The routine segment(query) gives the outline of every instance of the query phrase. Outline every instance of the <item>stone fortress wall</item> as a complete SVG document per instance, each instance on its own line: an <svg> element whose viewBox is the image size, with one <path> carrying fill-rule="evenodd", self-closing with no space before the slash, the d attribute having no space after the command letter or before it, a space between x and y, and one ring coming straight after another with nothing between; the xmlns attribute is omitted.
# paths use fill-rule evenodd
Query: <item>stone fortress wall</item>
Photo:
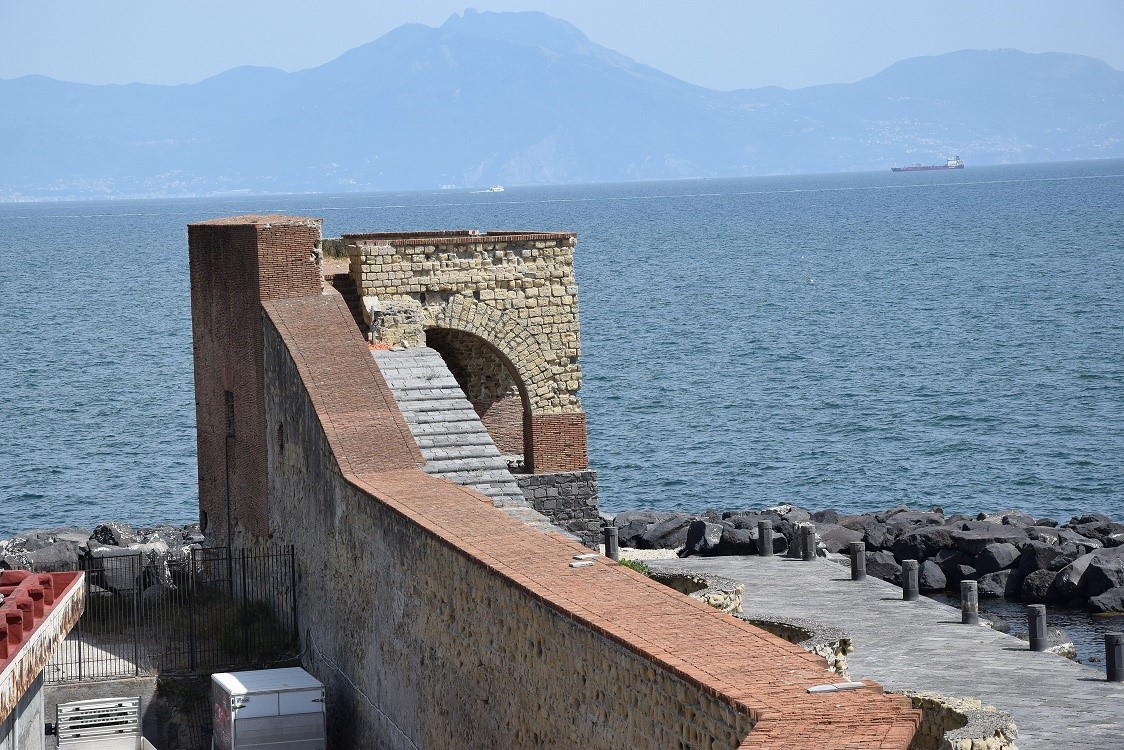
<svg viewBox="0 0 1124 750"><path fill-rule="evenodd" d="M429 346L440 353L501 452L508 455L529 503L553 521L595 547L600 533L595 472L589 470L585 417L579 400L581 381L578 294L574 273L575 234L567 233L451 231L349 234L325 241L333 255L346 255L373 342L382 346Z"/></svg>
<svg viewBox="0 0 1124 750"><path fill-rule="evenodd" d="M821 658L602 557L580 561L587 548L559 534L540 532L493 506L485 495L423 472L423 457L343 298L303 283L316 260L308 219L272 216L228 218L191 227L192 280L228 277L229 282L193 290L198 409L217 418L199 421L200 441L228 448L200 452L201 506L217 511L234 503L218 541L254 545L294 544L301 560L298 599L304 666L327 683L334 746L362 748L537 747L907 749L920 718L904 699L884 694L877 686L839 693L808 693L808 687L838 681ZM264 471L253 496L233 495L219 480L252 470ZM251 428L228 409L230 402L261 405ZM232 332L245 331L262 362L223 348L247 343Z"/></svg>
<svg viewBox="0 0 1124 750"><path fill-rule="evenodd" d="M578 394L581 385L580 350L577 288L573 272L573 256L576 238L572 233L479 232L468 231L350 234L337 240L345 250L374 336L385 345L432 346L441 352L498 444L506 448L519 448L530 472L579 471L589 468L585 447L585 419ZM560 431L572 439L561 441L554 438Z"/></svg>

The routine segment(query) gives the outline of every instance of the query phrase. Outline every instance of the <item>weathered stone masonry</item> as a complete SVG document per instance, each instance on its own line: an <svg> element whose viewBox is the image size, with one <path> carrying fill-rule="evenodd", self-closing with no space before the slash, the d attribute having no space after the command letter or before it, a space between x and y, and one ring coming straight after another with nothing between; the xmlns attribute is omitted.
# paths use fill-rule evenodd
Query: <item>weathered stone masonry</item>
<svg viewBox="0 0 1124 750"><path fill-rule="evenodd" d="M523 470L534 475L553 475L550 479L520 480L521 486L539 486L539 495L527 494L527 500L555 523L595 546L599 532L596 474L589 471L585 417L580 405L581 369L577 288L573 272L576 236L570 233L496 232L459 231L351 234L334 241L336 254L347 253L353 278L374 338L384 346L429 346L439 351L501 452L523 457ZM546 486L568 488L564 504L544 494ZM578 488L586 490L585 496L574 495Z"/></svg>
<svg viewBox="0 0 1124 750"><path fill-rule="evenodd" d="M517 474L516 479L521 490L534 509L551 519L554 524L576 535L591 548L596 549L601 539L601 524L597 504L596 474L588 471L544 474Z"/></svg>
<svg viewBox="0 0 1124 750"><path fill-rule="evenodd" d="M877 689L810 695L811 685L835 681L822 659L603 558L578 569L568 565L586 548L559 535L539 533L490 505L485 496L422 472L421 456L344 303L337 295L297 292L263 301L253 316L227 323L260 329L262 430L254 439L263 447L266 496L233 515L247 539L297 545L301 565L298 597L305 666L328 684L333 746L395 748L593 747L616 748L885 748L905 750L918 723L917 712ZM242 309L201 291L204 323ZM223 391L212 388L200 413L223 412ZM227 222L260 233L265 218L245 217ZM222 267L224 244L210 237L211 262ZM200 467L200 477L223 473L221 464ZM200 460L223 461L212 451ZM208 249L193 247L193 261ZM262 252L250 242L243 252Z"/></svg>
<svg viewBox="0 0 1124 750"><path fill-rule="evenodd" d="M365 309L373 312L372 328L387 345L427 343L426 331L435 331L429 343L447 355L454 373L476 373L476 379L461 383L491 431L512 448L513 436L522 430L526 465L534 473L588 469L584 417L578 396L581 380L577 288L573 273L573 250L577 238L570 233L449 232L350 234L342 237ZM510 402L518 395L524 413L520 414ZM506 365L506 374L496 366Z"/></svg>

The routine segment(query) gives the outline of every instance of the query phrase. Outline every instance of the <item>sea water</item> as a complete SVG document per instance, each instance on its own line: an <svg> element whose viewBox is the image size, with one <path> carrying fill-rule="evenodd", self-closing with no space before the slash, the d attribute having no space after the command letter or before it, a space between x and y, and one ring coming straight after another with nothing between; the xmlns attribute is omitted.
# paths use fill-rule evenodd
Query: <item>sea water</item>
<svg viewBox="0 0 1124 750"><path fill-rule="evenodd" d="M647 508L690 511L760 507L785 502L852 513L904 504L963 512L1013 509L1064 520L1075 513L1100 512L1124 520L1124 160L920 172L877 173L549 187L509 187L502 193L446 191L0 205L0 539L20 530L123 520L138 524L195 520L197 495L186 229L189 222L239 213L279 212L324 217L324 233L461 228L576 230L584 383L581 393L603 509Z"/></svg>

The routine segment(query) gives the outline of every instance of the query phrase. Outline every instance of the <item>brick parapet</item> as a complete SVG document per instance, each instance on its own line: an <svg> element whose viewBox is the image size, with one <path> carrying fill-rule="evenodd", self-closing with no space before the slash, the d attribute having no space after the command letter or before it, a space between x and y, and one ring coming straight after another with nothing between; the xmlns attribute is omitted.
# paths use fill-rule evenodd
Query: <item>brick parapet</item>
<svg viewBox="0 0 1124 750"><path fill-rule="evenodd" d="M279 215L248 215L197 222L188 226L199 484L200 514L209 543L226 544L241 531L259 536L267 535L268 503L265 463L265 425L263 385L261 301L321 294L318 258L320 219Z"/></svg>
<svg viewBox="0 0 1124 750"><path fill-rule="evenodd" d="M439 240L441 245L478 245L484 243L497 243L558 242L571 243L576 242L576 234L571 232L479 232L471 230L436 230L438 231L351 233L342 235L341 239L346 243L355 242L370 242L400 247L413 247L438 244L434 240Z"/></svg>
<svg viewBox="0 0 1124 750"><path fill-rule="evenodd" d="M401 732L426 746L564 746L626 744L632 747L817 748L907 748L919 721L917 712L877 689L811 695L806 688L836 681L821 658L600 557L582 569L568 566L585 548L558 535L544 535L491 508L486 497L408 467L400 428L393 415L364 412L394 410L393 403L376 397L357 407L348 399L332 399L331 392L360 376L357 359L335 360L340 336L359 346L342 310L326 316L323 300L301 299L266 304L269 422L284 426L285 447L270 447L271 483L278 493L271 529L279 542L297 544L326 581L362 581L361 586L319 587L299 603L315 643L309 664L356 713L377 699L380 716L353 728L352 743L366 732ZM359 424L370 430L368 440L345 440ZM401 446L383 455L381 443Z"/></svg>

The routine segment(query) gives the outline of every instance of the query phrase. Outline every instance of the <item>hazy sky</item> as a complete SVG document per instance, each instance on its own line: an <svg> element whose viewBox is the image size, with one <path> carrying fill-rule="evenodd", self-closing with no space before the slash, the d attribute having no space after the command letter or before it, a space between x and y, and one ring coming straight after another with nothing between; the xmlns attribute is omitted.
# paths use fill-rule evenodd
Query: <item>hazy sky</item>
<svg viewBox="0 0 1124 750"><path fill-rule="evenodd" d="M1090 55L1124 71L1124 3L1120 0L952 0L934 1L712 0L524 0L520 2L473 2L477 10L539 10L572 22L594 41L693 83L723 89L776 85L789 88L862 79L901 59L968 48L989 49L1008 47L1030 52L1057 51ZM35 73L70 81L179 83L193 82L238 65L263 65L295 70L319 65L404 23L417 22L435 26L466 7L466 0L317 0L0 0L0 79Z"/></svg>

